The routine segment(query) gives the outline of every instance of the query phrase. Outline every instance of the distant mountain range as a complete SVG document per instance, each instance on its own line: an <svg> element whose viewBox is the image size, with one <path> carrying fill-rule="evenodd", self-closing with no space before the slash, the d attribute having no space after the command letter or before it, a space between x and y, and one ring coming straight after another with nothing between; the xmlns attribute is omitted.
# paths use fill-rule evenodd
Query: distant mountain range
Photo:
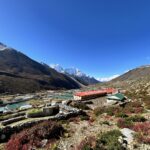
<svg viewBox="0 0 150 150"><path fill-rule="evenodd" d="M82 85L74 79L64 74L58 72L44 64L38 63L22 53L1 43L0 44L0 93L6 93L4 92L13 93L22 93L33 92L38 90L49 89L65 89L80 88Z"/></svg>
<svg viewBox="0 0 150 150"><path fill-rule="evenodd" d="M100 82L93 77L91 77L82 72L77 68L73 68L75 67L65 69L61 66L58 64L53 64L55 65L50 65L50 67L61 73L62 73L74 78L82 84L85 85L87 85L99 83Z"/></svg>
<svg viewBox="0 0 150 150"><path fill-rule="evenodd" d="M1 43L0 44L0 93L21 93L34 92L39 90L58 89L73 89L80 88L86 85L95 84L100 82L94 78L87 75L76 68L71 68L65 69L59 65L51 65L51 67L50 67L46 64L37 62L20 52ZM142 86L144 88L148 89L148 93L150 93L150 65L144 65L131 70L130 70L122 75L106 83L107 85L111 86L124 87L126 88L135 87L137 88Z"/></svg>

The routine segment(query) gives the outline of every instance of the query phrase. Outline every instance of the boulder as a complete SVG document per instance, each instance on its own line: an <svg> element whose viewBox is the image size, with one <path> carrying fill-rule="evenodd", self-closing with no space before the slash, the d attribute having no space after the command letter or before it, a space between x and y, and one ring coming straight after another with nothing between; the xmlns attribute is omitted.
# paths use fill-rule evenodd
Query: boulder
<svg viewBox="0 0 150 150"><path fill-rule="evenodd" d="M124 140L126 140L128 144L132 143L134 139L133 134L136 133L132 130L127 128L123 128L122 130L121 128L121 133L125 136Z"/></svg>

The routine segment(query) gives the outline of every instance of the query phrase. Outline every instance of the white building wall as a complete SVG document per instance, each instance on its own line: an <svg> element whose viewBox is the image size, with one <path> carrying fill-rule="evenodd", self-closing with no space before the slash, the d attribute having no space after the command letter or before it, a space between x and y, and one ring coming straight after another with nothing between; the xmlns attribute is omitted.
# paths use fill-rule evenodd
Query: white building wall
<svg viewBox="0 0 150 150"><path fill-rule="evenodd" d="M107 104L110 105L117 103L116 102L116 100L108 100L107 98Z"/></svg>
<svg viewBox="0 0 150 150"><path fill-rule="evenodd" d="M82 100L82 97L74 95L74 100Z"/></svg>

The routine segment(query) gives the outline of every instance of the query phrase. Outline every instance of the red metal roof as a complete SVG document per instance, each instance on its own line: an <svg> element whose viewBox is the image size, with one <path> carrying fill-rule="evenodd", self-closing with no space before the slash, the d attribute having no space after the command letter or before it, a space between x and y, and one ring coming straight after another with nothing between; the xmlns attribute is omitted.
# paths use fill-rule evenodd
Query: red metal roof
<svg viewBox="0 0 150 150"><path fill-rule="evenodd" d="M82 97L86 96L99 95L110 94L116 92L116 90L112 88L106 88L108 89L95 90L91 91L79 92L78 92L73 95Z"/></svg>

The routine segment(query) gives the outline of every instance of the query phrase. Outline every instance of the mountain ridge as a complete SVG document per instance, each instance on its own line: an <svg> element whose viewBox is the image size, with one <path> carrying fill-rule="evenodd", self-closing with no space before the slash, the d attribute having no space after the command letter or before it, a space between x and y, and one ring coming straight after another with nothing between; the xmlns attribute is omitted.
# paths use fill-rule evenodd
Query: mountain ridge
<svg viewBox="0 0 150 150"><path fill-rule="evenodd" d="M146 76L150 76L150 65L144 65L137 67L130 70L116 78L111 81L120 81L131 80L135 80L146 77Z"/></svg>
<svg viewBox="0 0 150 150"><path fill-rule="evenodd" d="M73 80L68 76L58 72L51 68L49 68L42 64L30 58L24 54L12 48L10 48L1 43L0 44L0 48L4 50L0 50L0 73L1 71L0 78L0 92L20 93L33 92L37 90L48 89L67 89L78 88L82 87L74 80ZM15 83L16 85L18 87L15 87ZM28 84L25 83L27 82Z"/></svg>

